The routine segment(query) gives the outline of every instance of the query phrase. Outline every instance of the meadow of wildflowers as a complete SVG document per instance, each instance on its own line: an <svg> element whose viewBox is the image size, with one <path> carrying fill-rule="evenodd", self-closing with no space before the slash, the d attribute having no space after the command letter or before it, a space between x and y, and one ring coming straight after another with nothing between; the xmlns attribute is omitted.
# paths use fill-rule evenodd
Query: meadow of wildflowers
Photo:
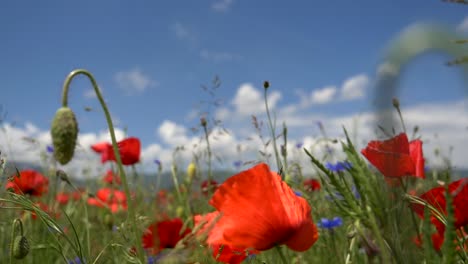
<svg viewBox="0 0 468 264"><path fill-rule="evenodd" d="M207 155L195 156L187 168L155 161L159 172L150 183L141 177L136 165L141 159L141 142L134 135L117 142L109 112L92 73L80 69L72 72L65 79L61 106L56 113L50 128L53 144L45 149L55 158L39 170L15 169L0 157L2 179L0 197L0 263L230 263L468 263L465 227L468 223L468 179L455 177L467 175L453 175L448 162L447 167L427 169L422 136L415 129L411 136L405 127L404 116L397 98L381 97L392 106L391 111L398 119L403 131L395 131L393 118L382 118L376 126L379 130L362 149L356 148L344 126L342 140L324 138L328 143L341 145L343 155L335 157L333 152L324 151L322 156L314 155L309 146L298 143L295 147L314 164L315 171L298 170L295 157L287 153L287 122L278 134L273 115L268 107L267 93L272 89L268 81L264 81L265 105L270 136L260 148L258 160L244 165L240 160L235 162L236 170L225 180L220 179L212 165L215 154L210 147L210 120L204 117L199 120ZM98 179L79 183L59 168L73 159L79 128L74 112L68 105L68 91L74 76L85 75L91 81L104 112L111 136L111 142L97 142L91 147L107 172ZM387 61L398 68L416 54L396 56L391 51ZM162 166L169 166L172 188L163 188L160 183ZM397 76L383 76L376 86L393 89ZM406 43L404 38L394 46ZM254 127L260 122L254 118Z"/></svg>

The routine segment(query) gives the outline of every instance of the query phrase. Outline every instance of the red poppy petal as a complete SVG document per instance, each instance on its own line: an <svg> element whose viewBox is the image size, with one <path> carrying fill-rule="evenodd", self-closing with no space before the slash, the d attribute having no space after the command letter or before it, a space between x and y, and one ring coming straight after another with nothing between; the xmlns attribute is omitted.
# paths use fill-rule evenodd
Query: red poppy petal
<svg viewBox="0 0 468 264"><path fill-rule="evenodd" d="M414 140L409 143L409 152L415 166L415 172L414 176L418 177L419 178L425 178L424 164L425 162L423 155L422 145L422 141L420 140Z"/></svg>
<svg viewBox="0 0 468 264"><path fill-rule="evenodd" d="M130 138L125 139L118 143L118 145L122 161L122 164L127 165L132 165L138 162L140 158L141 146L140 140L138 138L134 137L130 137Z"/></svg>
<svg viewBox="0 0 468 264"><path fill-rule="evenodd" d="M295 195L288 185L281 180L280 176L270 170L266 164L260 164L250 169L242 172L228 179L218 188L210 202L222 215L207 239L209 244L226 244L241 248L254 248L260 250L266 250L279 243L283 243L293 236L302 227L303 223L310 220L310 207L304 199Z"/></svg>

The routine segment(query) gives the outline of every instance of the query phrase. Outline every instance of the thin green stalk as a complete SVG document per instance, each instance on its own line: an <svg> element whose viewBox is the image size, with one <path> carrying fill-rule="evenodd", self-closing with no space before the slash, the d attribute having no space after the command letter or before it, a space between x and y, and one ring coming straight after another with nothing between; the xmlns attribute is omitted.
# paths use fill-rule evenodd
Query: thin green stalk
<svg viewBox="0 0 468 264"><path fill-rule="evenodd" d="M265 107L267 115L269 126L271 133L273 145L274 152L277 165L277 169L280 170L282 169L281 162L280 160L276 142L276 139L275 126L272 121L270 114L268 103L267 91L269 86L269 82L265 82L264 87L264 97ZM284 180L284 176L282 176L283 178Z"/></svg>
<svg viewBox="0 0 468 264"><path fill-rule="evenodd" d="M98 99L104 112L105 116L109 129L113 149L119 171L120 176L123 184L125 194L128 198L128 209L130 221L130 225L132 228L136 245L137 256L140 261L144 263L144 257L142 248L140 234L139 236L137 225L137 216L135 210L133 201L131 198L130 190L125 172L118 147L113 124L111 116L106 104L103 98L97 83L92 74L88 71L84 69L78 69L73 71L69 74L65 80L63 87L62 94L62 106L68 106L68 93L69 87L71 82L74 77L80 74L87 76L91 82Z"/></svg>
<svg viewBox="0 0 468 264"><path fill-rule="evenodd" d="M280 246L276 246L275 248L278 253L278 255L279 255L281 259L284 264L288 264L289 263L284 255L284 254Z"/></svg>
<svg viewBox="0 0 468 264"><path fill-rule="evenodd" d="M209 138L209 134L206 121L205 119L202 119L202 126L204 130L206 144L207 144L208 163L208 181L211 182L212 178L212 155Z"/></svg>

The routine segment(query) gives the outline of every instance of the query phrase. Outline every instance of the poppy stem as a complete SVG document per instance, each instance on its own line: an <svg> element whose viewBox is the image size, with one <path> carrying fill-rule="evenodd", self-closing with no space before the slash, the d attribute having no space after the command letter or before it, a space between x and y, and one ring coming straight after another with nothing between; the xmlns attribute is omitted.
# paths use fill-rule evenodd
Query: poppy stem
<svg viewBox="0 0 468 264"><path fill-rule="evenodd" d="M144 264L144 257L140 238L137 226L137 217L134 206L133 200L132 200L128 183L124 168L123 169L122 161L118 147L113 124L111 116L106 104L103 98L97 83L95 79L92 74L88 71L84 69L76 69L67 76L63 85L62 94L62 106L67 108L68 104L68 95L69 87L71 82L74 77L81 74L86 76L91 82L97 97L100 103L105 115L106 120L108 124L113 149L119 171L120 176L123 184L125 194L128 198L128 209L130 221L130 226L132 227L135 241L136 245L137 258Z"/></svg>
<svg viewBox="0 0 468 264"><path fill-rule="evenodd" d="M23 236L23 225L21 220L17 218L13 220L11 232L10 251L10 264L13 263L14 255L14 249L15 243L14 243L16 235L16 230L19 225L20 235Z"/></svg>
<svg viewBox="0 0 468 264"><path fill-rule="evenodd" d="M279 246L274 247L276 248L276 250L278 253L281 259L284 264L288 264L288 261L287 261L285 256L283 252L281 247Z"/></svg>
<svg viewBox="0 0 468 264"><path fill-rule="evenodd" d="M282 168L281 162L279 156L276 140L276 131L275 133L276 127L276 122L275 125L272 121L269 108L267 92L269 84L267 85L265 82L264 87L264 99L267 116L272 139L274 152L277 165L277 169L279 172ZM284 180L284 178L285 173L282 177Z"/></svg>

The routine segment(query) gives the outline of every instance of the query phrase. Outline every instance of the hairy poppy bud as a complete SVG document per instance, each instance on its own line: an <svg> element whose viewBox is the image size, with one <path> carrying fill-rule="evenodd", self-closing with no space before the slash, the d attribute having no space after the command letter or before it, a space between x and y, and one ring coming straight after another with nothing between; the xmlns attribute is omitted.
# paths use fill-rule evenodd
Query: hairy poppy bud
<svg viewBox="0 0 468 264"><path fill-rule="evenodd" d="M196 172L197 168L195 163L193 162L191 162L188 167L187 170L187 176L189 181L192 181L196 174Z"/></svg>
<svg viewBox="0 0 468 264"><path fill-rule="evenodd" d="M13 257L17 259L22 259L28 255L29 251L29 243L26 237L24 236L19 235L17 236L16 236L13 242Z"/></svg>
<svg viewBox="0 0 468 264"><path fill-rule="evenodd" d="M61 107L56 113L52 123L51 130L51 134L54 147L54 158L58 161L63 165L68 163L72 159L77 139L78 133L78 125L75 116L73 112L70 108L66 107Z"/></svg>
<svg viewBox="0 0 468 264"><path fill-rule="evenodd" d="M264 81L264 85L263 83L264 89L268 89L270 85L269 81Z"/></svg>
<svg viewBox="0 0 468 264"><path fill-rule="evenodd" d="M104 218L104 221L103 221L106 226L111 230L113 228L114 220L112 215L110 214L106 214Z"/></svg>

